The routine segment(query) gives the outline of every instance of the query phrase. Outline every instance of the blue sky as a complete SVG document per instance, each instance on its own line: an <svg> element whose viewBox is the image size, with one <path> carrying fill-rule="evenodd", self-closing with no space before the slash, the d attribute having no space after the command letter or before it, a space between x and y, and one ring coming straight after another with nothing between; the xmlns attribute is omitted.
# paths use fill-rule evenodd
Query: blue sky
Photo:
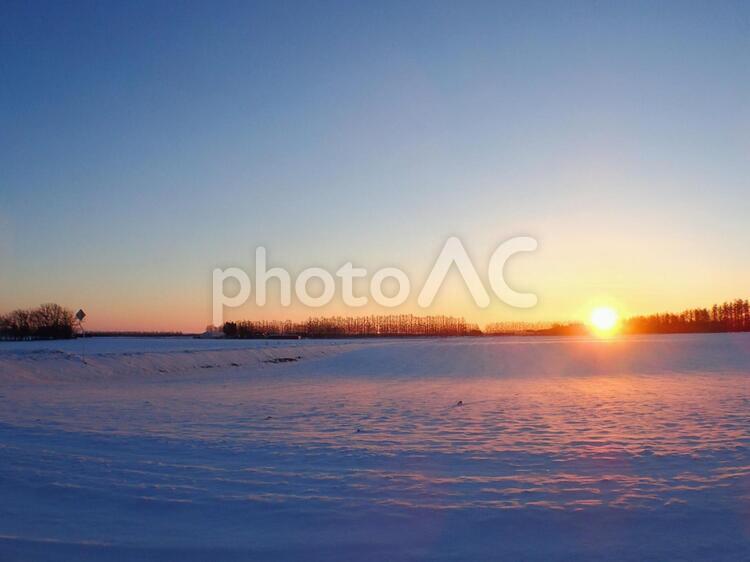
<svg viewBox="0 0 750 562"><path fill-rule="evenodd" d="M251 269L254 247L265 244L271 264L298 270L313 264L334 268L348 260L372 270L394 264L421 278L448 235L460 236L480 267L496 244L516 233L539 238L540 251L520 259L510 274L520 287L538 291L540 306L521 313L498 304L487 311L470 310L463 299L449 295L435 312L459 313L475 320L573 318L594 298L614 299L627 311L642 312L699 305L747 295L750 193L750 5L741 2L579 3L347 3L5 2L0 19L0 310L52 301L92 309L91 323L108 328L198 329L209 321L211 268L238 265ZM306 317L310 310L238 310L239 315Z"/></svg>

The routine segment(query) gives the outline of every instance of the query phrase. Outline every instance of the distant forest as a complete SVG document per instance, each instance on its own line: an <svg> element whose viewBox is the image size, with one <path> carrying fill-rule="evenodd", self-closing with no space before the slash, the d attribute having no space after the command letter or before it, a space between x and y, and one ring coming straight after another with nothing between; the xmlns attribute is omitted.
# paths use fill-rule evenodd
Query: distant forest
<svg viewBox="0 0 750 562"><path fill-rule="evenodd" d="M382 316L314 318L303 322L281 321L254 321L226 322L222 328L223 334L229 338L254 338L291 336L308 337L380 337L498 335L583 335L591 333L584 323L555 324L510 322L489 324L482 330L475 324L468 323L462 318L443 316L386 315ZM701 333L750 331L750 305L747 300L740 299L708 308L690 309L678 314L668 313L631 317L622 321L619 333L630 334L661 333Z"/></svg>
<svg viewBox="0 0 750 562"><path fill-rule="evenodd" d="M742 332L750 331L750 304L747 300L737 299L737 300L714 305L710 308L699 308L686 310L680 313L665 313L643 316L635 316L623 320L618 332L626 334L649 334ZM582 335L590 333L588 327L582 323L529 324L519 323L498 323L485 326L484 335Z"/></svg>
<svg viewBox="0 0 750 562"><path fill-rule="evenodd" d="M302 322L280 321L252 321L228 322L223 325L222 330L225 336L231 338L247 338L291 336L308 337L389 337L412 336L455 336L482 335L481 329L475 324L469 324L462 318L442 316L386 315L374 315L361 317L346 317L312 318Z"/></svg>
<svg viewBox="0 0 750 562"><path fill-rule="evenodd" d="M489 324L482 330L475 324L467 323L463 318L447 316L374 315L359 317L346 317L312 318L302 322L284 321L251 321L227 322L220 329L224 336L230 338L301 337L305 338L362 337L455 336L508 335L582 335L590 333L588 327L581 323L555 324L510 322ZM621 322L619 333L630 334L648 334L739 332L750 332L750 303L746 300L738 299L708 308L690 309L678 314L668 313L630 317ZM19 310L0 316L0 340L62 339L76 337L76 321L72 311L51 302L33 309ZM110 332L91 335L126 335L130 336L159 335L180 335L180 333Z"/></svg>
<svg viewBox="0 0 750 562"><path fill-rule="evenodd" d="M52 303L48 303L33 309L21 310L16 310L0 317L0 339L13 340L38 339L64 339L73 337L75 333L74 326L75 319L71 311L59 305Z"/></svg>
<svg viewBox="0 0 750 562"><path fill-rule="evenodd" d="M690 309L678 314L670 314L670 313L631 317L624 322L623 331L627 333L698 333L721 332L739 332L750 331L750 303L746 300L738 299L734 301L715 305L709 309L705 308Z"/></svg>

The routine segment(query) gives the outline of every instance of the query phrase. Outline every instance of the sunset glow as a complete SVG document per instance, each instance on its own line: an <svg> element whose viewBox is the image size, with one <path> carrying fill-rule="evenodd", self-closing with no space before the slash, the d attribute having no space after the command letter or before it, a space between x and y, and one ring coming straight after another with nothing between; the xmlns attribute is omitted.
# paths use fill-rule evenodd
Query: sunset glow
<svg viewBox="0 0 750 562"><path fill-rule="evenodd" d="M212 560L425 560L730 561L750 559L750 157L750 0L718 2L302 1L9 1L0 12L0 560Z"/></svg>
<svg viewBox="0 0 750 562"><path fill-rule="evenodd" d="M615 331L619 322L619 316L616 310L610 307L598 307L591 311L590 319L590 323L596 332L602 334L609 334Z"/></svg>

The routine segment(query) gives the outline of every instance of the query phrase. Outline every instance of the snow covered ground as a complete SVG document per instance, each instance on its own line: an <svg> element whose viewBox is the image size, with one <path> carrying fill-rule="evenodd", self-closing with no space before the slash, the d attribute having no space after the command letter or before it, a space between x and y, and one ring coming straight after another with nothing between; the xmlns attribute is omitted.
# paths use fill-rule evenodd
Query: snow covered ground
<svg viewBox="0 0 750 562"><path fill-rule="evenodd" d="M750 558L750 338L748 334L649 336L602 340L579 338L467 338L414 340L225 342L184 339L93 339L86 342L87 364L78 355L81 342L0 344L0 560L485 560L676 559L737 560Z"/></svg>

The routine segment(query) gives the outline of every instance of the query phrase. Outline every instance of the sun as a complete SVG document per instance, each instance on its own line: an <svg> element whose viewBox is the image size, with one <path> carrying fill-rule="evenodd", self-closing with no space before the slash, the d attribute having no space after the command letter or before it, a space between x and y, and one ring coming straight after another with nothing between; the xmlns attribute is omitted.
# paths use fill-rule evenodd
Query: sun
<svg viewBox="0 0 750 562"><path fill-rule="evenodd" d="M597 332L606 334L612 332L616 328L619 321L619 315L615 309L608 307L598 307L593 309L590 316L590 323Z"/></svg>

